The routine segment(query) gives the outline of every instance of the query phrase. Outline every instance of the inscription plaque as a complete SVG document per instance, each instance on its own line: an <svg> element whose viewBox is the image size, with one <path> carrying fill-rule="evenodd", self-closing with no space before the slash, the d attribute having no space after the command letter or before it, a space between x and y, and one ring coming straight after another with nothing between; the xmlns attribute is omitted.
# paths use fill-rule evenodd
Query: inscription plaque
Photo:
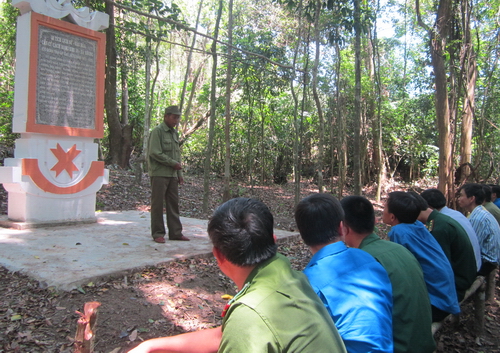
<svg viewBox="0 0 500 353"><path fill-rule="evenodd" d="M40 25L38 29L38 46L36 90L36 114L35 118L36 124L75 128L95 129L96 103L96 76L97 54L97 41L45 26Z"/></svg>

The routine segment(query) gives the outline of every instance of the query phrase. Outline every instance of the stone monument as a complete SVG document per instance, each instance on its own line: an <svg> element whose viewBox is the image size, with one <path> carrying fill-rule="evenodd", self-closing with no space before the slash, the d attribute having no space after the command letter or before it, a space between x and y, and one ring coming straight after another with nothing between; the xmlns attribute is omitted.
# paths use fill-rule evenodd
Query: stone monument
<svg viewBox="0 0 500 353"><path fill-rule="evenodd" d="M17 21L15 84L14 99L13 132L20 133L21 137L16 140L14 158L5 159L4 166L0 168L0 181L8 193L8 218L11 223L24 224L24 227L79 222L96 222L95 207L96 193L108 180L108 173L102 161L98 161L98 146L94 140L103 137L105 54L105 34L96 31L106 29L109 22L108 15L100 12L89 12L87 8L75 10L69 0L13 0L12 5L20 9L21 14Z"/></svg>

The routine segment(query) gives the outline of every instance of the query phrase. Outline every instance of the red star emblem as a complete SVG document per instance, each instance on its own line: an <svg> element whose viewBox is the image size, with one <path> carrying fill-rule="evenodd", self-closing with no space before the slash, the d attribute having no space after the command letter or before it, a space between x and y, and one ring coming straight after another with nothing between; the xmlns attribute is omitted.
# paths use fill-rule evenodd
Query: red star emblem
<svg viewBox="0 0 500 353"><path fill-rule="evenodd" d="M50 170L56 172L56 178L64 170L66 170L68 174L72 179L73 176L73 172L79 170L73 162L76 157L81 151L76 149L76 145L77 144L73 145L66 153L59 143L58 143L56 148L51 150L58 160L58 161Z"/></svg>

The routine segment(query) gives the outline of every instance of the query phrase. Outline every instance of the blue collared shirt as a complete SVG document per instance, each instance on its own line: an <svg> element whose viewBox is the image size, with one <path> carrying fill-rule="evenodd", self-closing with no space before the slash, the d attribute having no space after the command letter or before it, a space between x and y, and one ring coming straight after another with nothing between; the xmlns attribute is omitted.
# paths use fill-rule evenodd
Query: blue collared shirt
<svg viewBox="0 0 500 353"><path fill-rule="evenodd" d="M456 314L460 312L459 304L455 287L454 275L450 263L439 244L427 229L419 220L412 224L402 223L396 225L392 227L388 235L390 240L405 246L416 257L422 268L430 299L431 304L437 308L449 313Z"/></svg>
<svg viewBox="0 0 500 353"><path fill-rule="evenodd" d="M392 286L386 271L371 255L361 250L347 247L342 241L324 246L314 255L304 270L313 288L325 305L331 315L349 353L384 352L393 352L392 321Z"/></svg>
<svg viewBox="0 0 500 353"><path fill-rule="evenodd" d="M487 211L483 206L479 205L474 209L469 216L469 219L476 232L480 245L482 258L487 261L493 263L499 263L500 255L500 228L494 216Z"/></svg>

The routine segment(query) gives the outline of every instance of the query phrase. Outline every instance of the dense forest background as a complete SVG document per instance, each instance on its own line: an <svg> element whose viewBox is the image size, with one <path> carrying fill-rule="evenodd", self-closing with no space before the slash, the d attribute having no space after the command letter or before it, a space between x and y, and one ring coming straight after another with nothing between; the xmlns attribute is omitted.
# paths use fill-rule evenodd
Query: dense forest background
<svg viewBox="0 0 500 353"><path fill-rule="evenodd" d="M498 182L500 178L499 132L500 118L500 71L498 67L500 43L500 0L412 0L363 1L357 0L115 0L74 0L75 8L84 6L110 14L110 25L106 31L105 136L100 142L101 157L111 170L118 168L144 169L144 152L150 129L161 122L164 107L179 104L183 112L180 130L185 170L204 176L204 210L208 205L210 180L217 177L224 178L224 199L234 194L235 181L242 180L251 185L294 182L296 202L300 196L300 179L313 179L321 192L328 191L340 197L350 188L359 195L367 185L375 189L378 200L388 180L398 178L408 182L435 176L439 188L452 199L457 186L467 181ZM12 156L16 135L11 132L15 63L15 25L18 11L9 0L0 0L0 138L2 158Z"/></svg>

